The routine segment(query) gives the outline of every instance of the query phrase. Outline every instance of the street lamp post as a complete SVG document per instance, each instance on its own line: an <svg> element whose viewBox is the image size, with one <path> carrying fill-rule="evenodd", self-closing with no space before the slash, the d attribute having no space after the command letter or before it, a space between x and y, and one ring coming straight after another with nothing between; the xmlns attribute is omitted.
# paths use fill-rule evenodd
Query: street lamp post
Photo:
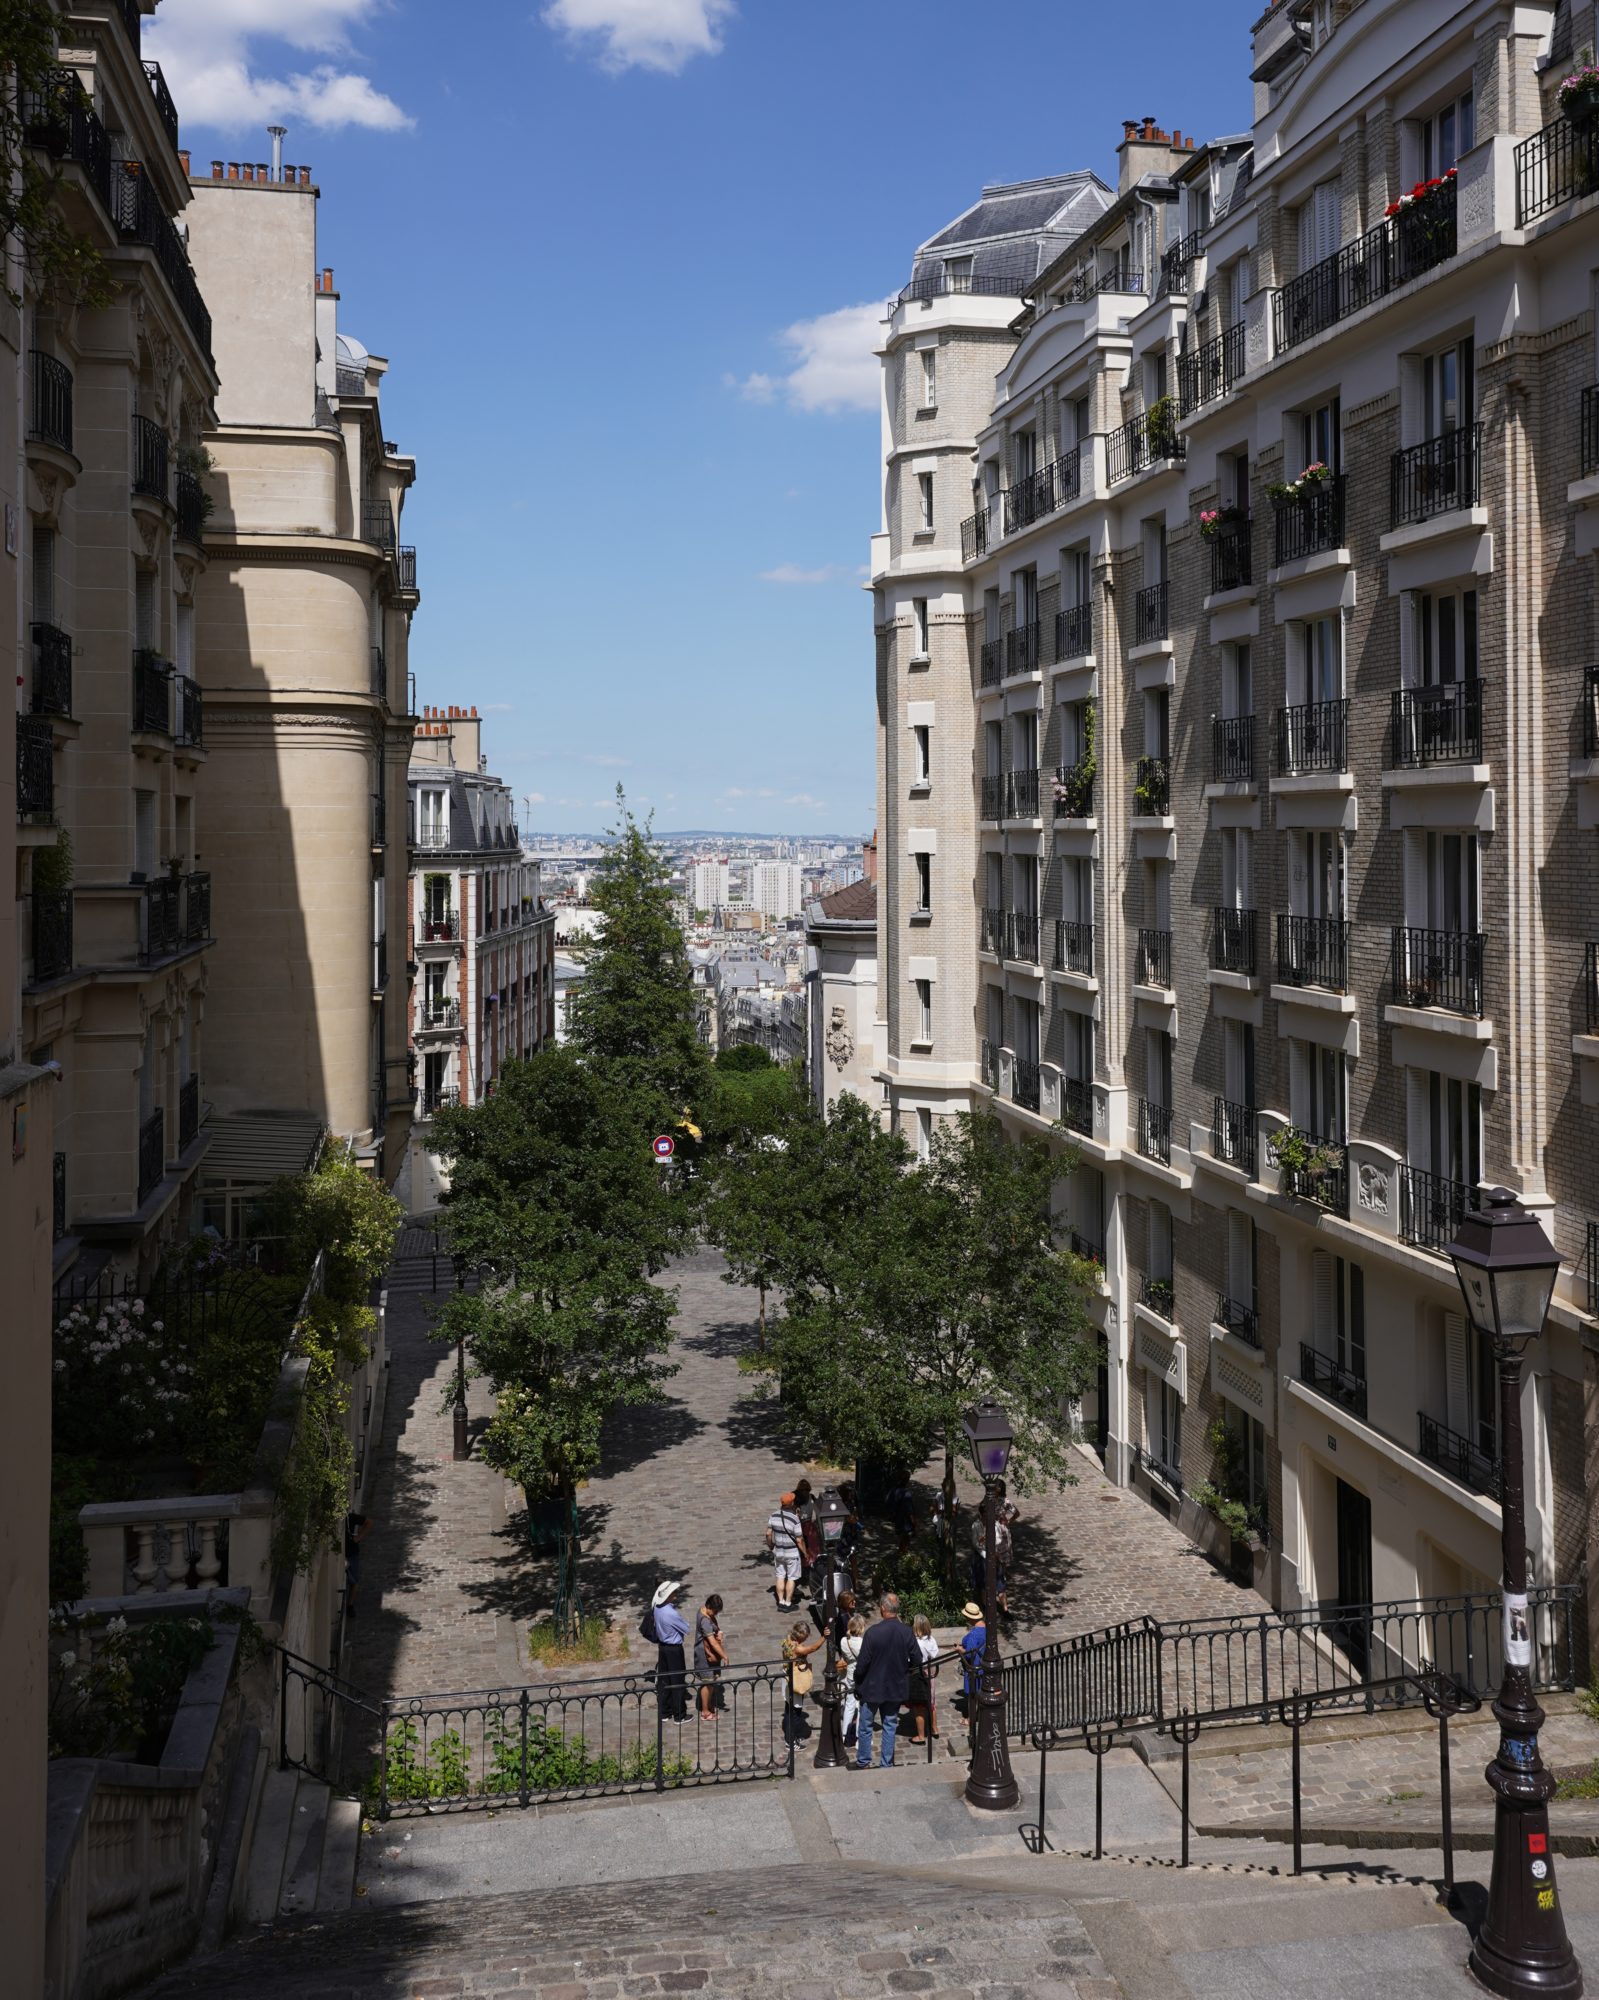
<svg viewBox="0 0 1599 2000"><path fill-rule="evenodd" d="M1019 1803L1019 1787L1010 1766L1005 1729L1005 1697L998 1639L996 1532L1000 1489L1014 1436L1001 1408L991 1400L987 1400L965 1417L963 1428L978 1476L984 1482L985 1637L976 1710L969 1718L972 1751L964 1798L976 1808L1005 1811Z"/></svg>
<svg viewBox="0 0 1599 2000"><path fill-rule="evenodd" d="M464 1363L464 1334L458 1328L456 1381L453 1405L453 1460L466 1461L470 1455ZM458 1295L464 1292L466 1279L466 1258L463 1252L455 1252L453 1257Z"/></svg>
<svg viewBox="0 0 1599 2000"><path fill-rule="evenodd" d="M1502 1602L1504 1670L1499 1694L1492 1711L1502 1730L1498 1750L1485 1775L1495 1795L1495 1835L1488 1911L1469 1955L1468 1966L1483 1987L1510 2000L1536 1995L1555 2000L1577 2000L1584 1987L1560 1909L1549 1838L1548 1805L1557 1783L1541 1762L1537 1734L1546 1718L1531 1689L1532 1642L1528 1616L1520 1382L1523 1353L1543 1328L1560 1259L1537 1220L1504 1188L1495 1188L1483 1208L1466 1211L1448 1248L1471 1323L1480 1339L1491 1341L1499 1376L1503 1579Z"/></svg>
<svg viewBox="0 0 1599 2000"><path fill-rule="evenodd" d="M840 1719L840 1695L835 1633L836 1550L849 1512L835 1489L829 1486L817 1501L816 1514L823 1541L826 1570L824 1605L826 1647L823 1686L820 1698L822 1719L814 1761L815 1769L835 1769L846 1763Z"/></svg>

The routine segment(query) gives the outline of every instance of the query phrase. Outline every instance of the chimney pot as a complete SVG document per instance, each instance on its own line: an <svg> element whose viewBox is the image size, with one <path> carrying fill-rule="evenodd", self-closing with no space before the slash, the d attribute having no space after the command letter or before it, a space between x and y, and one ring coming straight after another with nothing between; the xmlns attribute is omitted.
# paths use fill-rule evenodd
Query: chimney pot
<svg viewBox="0 0 1599 2000"><path fill-rule="evenodd" d="M179 149L180 164L186 178L190 172L190 152L185 149Z"/></svg>
<svg viewBox="0 0 1599 2000"><path fill-rule="evenodd" d="M263 183L268 182L268 166L264 163L257 163L257 180Z"/></svg>
<svg viewBox="0 0 1599 2000"><path fill-rule="evenodd" d="M475 704L471 706L470 715L473 719L477 717L478 712Z"/></svg>
<svg viewBox="0 0 1599 2000"><path fill-rule="evenodd" d="M1183 145L1182 136L1179 128L1174 127L1171 142L1176 150L1183 150Z"/></svg>
<svg viewBox="0 0 1599 2000"><path fill-rule="evenodd" d="M302 164L299 168L299 182L301 186L309 186L311 182L311 170L309 166Z"/></svg>
<svg viewBox="0 0 1599 2000"><path fill-rule="evenodd" d="M1145 116L1142 122L1142 138L1147 141L1153 140L1155 132L1155 122L1153 117Z"/></svg>
<svg viewBox="0 0 1599 2000"><path fill-rule="evenodd" d="M213 160L211 166L212 178L218 180L223 178L224 164L221 160Z"/></svg>
<svg viewBox="0 0 1599 2000"><path fill-rule="evenodd" d="M228 164L227 177L229 181L237 181L239 178L239 170L238 163L230 162Z"/></svg>
<svg viewBox="0 0 1599 2000"><path fill-rule="evenodd" d="M323 267L323 291L331 293L334 288L334 280L333 267Z"/></svg>
<svg viewBox="0 0 1599 2000"><path fill-rule="evenodd" d="M1135 120L1123 120L1124 134L1124 143L1132 141L1136 137L1138 128Z"/></svg>

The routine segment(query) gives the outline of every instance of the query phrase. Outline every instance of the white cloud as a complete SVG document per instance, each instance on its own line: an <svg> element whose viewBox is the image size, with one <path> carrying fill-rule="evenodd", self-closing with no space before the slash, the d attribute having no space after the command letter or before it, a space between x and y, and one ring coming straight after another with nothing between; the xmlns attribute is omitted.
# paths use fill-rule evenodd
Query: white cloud
<svg viewBox="0 0 1599 2000"><path fill-rule="evenodd" d="M776 398L776 384L772 376L766 373L754 372L741 380L730 373L723 373L724 386L737 392L743 400L760 405L771 404Z"/></svg>
<svg viewBox="0 0 1599 2000"><path fill-rule="evenodd" d="M808 568L791 563L784 563L759 574L759 581L784 586L825 585L856 574L847 565L831 564Z"/></svg>
<svg viewBox="0 0 1599 2000"><path fill-rule="evenodd" d="M757 372L742 379L724 374L724 384L734 389L746 400L768 404L779 391L791 407L806 412L876 411L880 402L879 364L875 351L880 342L884 307L875 302L835 310L788 326L778 338L794 359L790 369L779 377Z"/></svg>
<svg viewBox="0 0 1599 2000"><path fill-rule="evenodd" d="M753 798L773 798L778 796L773 788L757 788L727 787L721 795L721 801L739 800Z"/></svg>
<svg viewBox="0 0 1599 2000"><path fill-rule="evenodd" d="M537 792L531 792L523 795L525 802L531 804L542 804L546 802L546 798L544 794Z"/></svg>
<svg viewBox="0 0 1599 2000"><path fill-rule="evenodd" d="M547 25L565 34L576 47L595 50L600 67L615 74L634 66L675 76L696 55L716 55L722 47L721 29L736 11L732 0L551 0L541 15Z"/></svg>
<svg viewBox="0 0 1599 2000"><path fill-rule="evenodd" d="M804 807L816 810L824 810L827 803L807 793L799 793L788 797L783 802L787 805Z"/></svg>
<svg viewBox="0 0 1599 2000"><path fill-rule="evenodd" d="M386 11L387 0L166 0L158 15L145 24L144 53L160 61L186 127L196 124L231 131L274 122L325 130L356 126L385 132L410 128L413 119L356 67L348 33ZM280 74L264 73L252 44L273 40L321 61Z"/></svg>

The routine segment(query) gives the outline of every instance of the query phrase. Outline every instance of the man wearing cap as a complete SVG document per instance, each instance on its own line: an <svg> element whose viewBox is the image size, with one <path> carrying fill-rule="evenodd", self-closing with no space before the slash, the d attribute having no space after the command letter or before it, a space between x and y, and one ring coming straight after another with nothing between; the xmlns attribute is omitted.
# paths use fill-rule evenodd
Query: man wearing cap
<svg viewBox="0 0 1599 2000"><path fill-rule="evenodd" d="M656 1684L658 1707L666 1720L683 1721L686 1717L686 1679L687 1667L685 1649L688 1627L675 1601L684 1586L680 1580L668 1580L657 1587L652 1602L653 1629L658 1649Z"/></svg>

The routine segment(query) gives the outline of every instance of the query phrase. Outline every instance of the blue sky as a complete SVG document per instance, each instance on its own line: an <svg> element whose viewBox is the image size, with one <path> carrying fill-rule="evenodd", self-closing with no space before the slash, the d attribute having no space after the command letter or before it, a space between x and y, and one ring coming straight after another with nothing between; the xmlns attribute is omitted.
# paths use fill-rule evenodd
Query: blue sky
<svg viewBox="0 0 1599 2000"><path fill-rule="evenodd" d="M1087 165L1112 179L1121 118L1147 115L1202 135L1248 125L1248 10L1230 17L1153 0L1130 42L1121 10L989 0L541 0L162 0L145 48L165 66L194 158L268 158L265 124L287 124L286 159L310 164L320 188L320 260L335 267L343 326L388 360L386 431L419 460L403 538L416 544L422 592L411 652L421 702L479 704L492 768L532 801L523 824L543 831L598 829L618 778L661 826L864 833L874 818L874 693L870 601L860 584L879 509L872 312L906 277L913 247L993 182Z"/></svg>

